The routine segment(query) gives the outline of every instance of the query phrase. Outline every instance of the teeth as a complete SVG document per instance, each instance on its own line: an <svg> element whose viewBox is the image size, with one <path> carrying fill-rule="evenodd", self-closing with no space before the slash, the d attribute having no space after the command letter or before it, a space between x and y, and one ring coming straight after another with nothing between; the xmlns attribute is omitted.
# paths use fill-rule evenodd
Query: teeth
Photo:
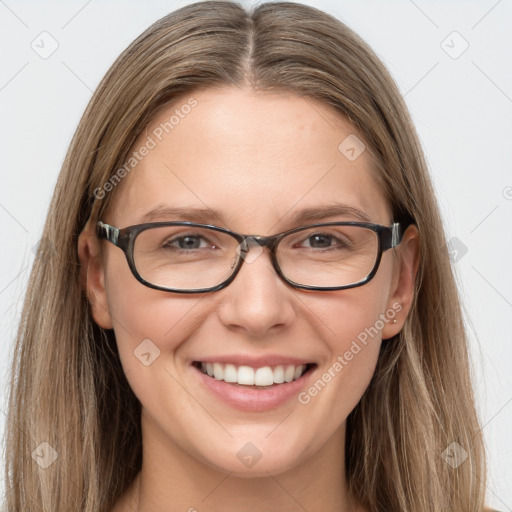
<svg viewBox="0 0 512 512"><path fill-rule="evenodd" d="M215 379L219 380L223 380L224 378L224 370L222 365L218 363L214 363L213 366L213 374Z"/></svg>
<svg viewBox="0 0 512 512"><path fill-rule="evenodd" d="M238 379L238 373L236 367L232 364L226 364L224 370L224 381L227 382L232 383L236 383Z"/></svg>
<svg viewBox="0 0 512 512"><path fill-rule="evenodd" d="M288 383L298 379L302 376L306 369L306 365L291 365L283 366L281 365L274 367L267 366L254 369L248 366L241 366L237 367L233 364L209 363L201 363L201 371L211 377L230 383L237 383L241 385L256 386L269 386L276 384Z"/></svg>
<svg viewBox="0 0 512 512"><path fill-rule="evenodd" d="M274 384L273 375L273 371L269 366L257 369L254 375L254 385L259 386L268 386Z"/></svg>
<svg viewBox="0 0 512 512"><path fill-rule="evenodd" d="M246 385L254 385L255 383L255 376L254 371L251 367L245 366L240 366L238 369L238 378L237 380L239 384Z"/></svg>
<svg viewBox="0 0 512 512"><path fill-rule="evenodd" d="M295 372L295 367L293 366L287 366L287 367L284 372L284 378L285 382L289 383L289 382L293 381L294 376Z"/></svg>
<svg viewBox="0 0 512 512"><path fill-rule="evenodd" d="M276 366L278 367L274 368L273 377L274 383L284 383L284 370L283 366Z"/></svg>

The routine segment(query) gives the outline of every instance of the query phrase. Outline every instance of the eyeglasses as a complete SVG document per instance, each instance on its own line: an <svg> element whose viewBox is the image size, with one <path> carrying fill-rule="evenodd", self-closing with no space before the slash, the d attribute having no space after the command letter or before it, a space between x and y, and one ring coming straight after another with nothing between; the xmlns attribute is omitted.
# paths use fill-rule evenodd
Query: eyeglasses
<svg viewBox="0 0 512 512"><path fill-rule="evenodd" d="M97 225L97 235L123 250L132 273L139 282L153 289L178 293L200 293L221 290L234 280L244 261L251 263L267 246L270 252L273 268L284 281L295 288L322 291L339 290L357 287L368 283L377 272L383 252L398 245L403 235L400 224L396 223L389 227L371 223L357 222L334 222L315 224L292 229L273 236L243 235L218 226L188 222L163 222L140 224L121 229L99 221Z"/></svg>

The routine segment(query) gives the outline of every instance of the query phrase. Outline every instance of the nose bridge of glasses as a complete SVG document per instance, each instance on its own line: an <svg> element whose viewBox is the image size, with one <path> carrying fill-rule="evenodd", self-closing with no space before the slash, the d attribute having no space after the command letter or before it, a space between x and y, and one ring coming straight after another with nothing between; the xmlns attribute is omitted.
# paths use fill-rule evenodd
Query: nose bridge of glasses
<svg viewBox="0 0 512 512"><path fill-rule="evenodd" d="M282 276L276 259L275 248L280 238L279 235L271 236L249 235L243 235L243 240L238 246L237 250L239 261L235 274L240 270L244 262L252 264L255 260L260 259L265 247L268 247L269 253L266 258L268 258L272 266L279 276ZM231 266L233 270L235 266L235 262L234 261Z"/></svg>
<svg viewBox="0 0 512 512"><path fill-rule="evenodd" d="M272 251L275 245L276 240L276 236L271 236L249 235L243 235L244 237L243 241L241 245L241 250L244 252L248 252L251 247L268 247Z"/></svg>

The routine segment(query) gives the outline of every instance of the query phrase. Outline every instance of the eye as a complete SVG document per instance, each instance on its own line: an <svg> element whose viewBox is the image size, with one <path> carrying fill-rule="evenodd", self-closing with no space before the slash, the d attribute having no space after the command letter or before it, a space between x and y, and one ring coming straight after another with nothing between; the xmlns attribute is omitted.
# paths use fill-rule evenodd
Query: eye
<svg viewBox="0 0 512 512"><path fill-rule="evenodd" d="M340 238L328 233L313 233L308 236L304 241L302 247L309 247L315 249L324 249L336 247L344 247L348 244L342 240Z"/></svg>
<svg viewBox="0 0 512 512"><path fill-rule="evenodd" d="M314 248L325 248L331 246L332 240L332 236L330 235L318 233L319 234L314 234L309 236L306 240L308 241L310 246Z"/></svg>
<svg viewBox="0 0 512 512"><path fill-rule="evenodd" d="M173 238L166 241L162 246L163 248L168 249L191 250L195 250L208 247L215 248L215 246L207 241L203 236L191 234ZM203 243L201 246L201 241Z"/></svg>

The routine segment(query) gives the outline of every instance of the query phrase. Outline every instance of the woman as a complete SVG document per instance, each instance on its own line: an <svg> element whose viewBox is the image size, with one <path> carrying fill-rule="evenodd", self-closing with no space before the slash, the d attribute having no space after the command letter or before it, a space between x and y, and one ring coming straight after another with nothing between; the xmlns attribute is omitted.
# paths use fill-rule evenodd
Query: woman
<svg viewBox="0 0 512 512"><path fill-rule="evenodd" d="M236 3L212 1L185 6L155 23L125 50L99 85L78 127L59 178L43 235L57 248L54 257L38 259L32 272L16 347L7 436L7 511L159 511L296 511L484 511L485 464L469 375L466 337L439 211L418 139L401 96L385 68L368 46L341 22L313 8L291 3L260 4L249 14Z"/></svg>

